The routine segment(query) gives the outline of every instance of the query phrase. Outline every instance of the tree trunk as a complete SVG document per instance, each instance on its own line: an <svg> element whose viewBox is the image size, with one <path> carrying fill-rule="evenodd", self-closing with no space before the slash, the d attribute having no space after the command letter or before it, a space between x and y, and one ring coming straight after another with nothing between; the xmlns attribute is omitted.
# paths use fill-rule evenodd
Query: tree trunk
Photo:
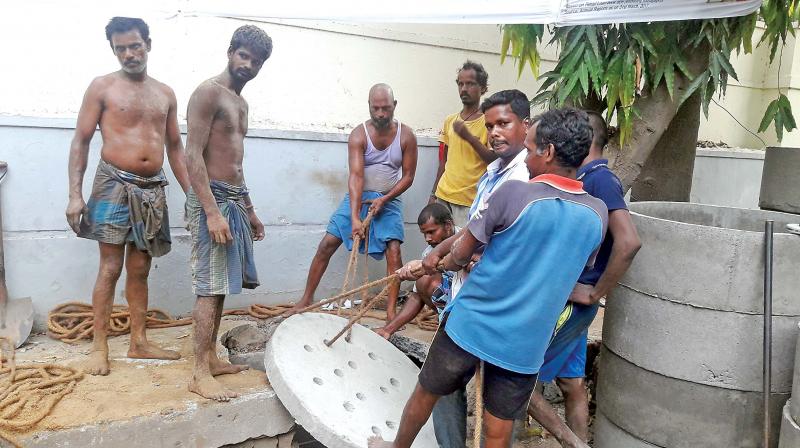
<svg viewBox="0 0 800 448"><path fill-rule="evenodd" d="M701 94L697 92L684 102L649 156L638 178L632 186L631 195L631 201L667 201L688 202L691 188L701 110Z"/></svg>
<svg viewBox="0 0 800 448"><path fill-rule="evenodd" d="M620 148L618 134L609 142L606 154L613 170L621 180L625 192L627 192L639 176L646 163L678 112L678 101L691 81L676 73L674 84L674 95L672 99L663 81L648 96L644 96L637 99L634 106L638 111L641 118L633 120L631 136L626 142L624 147ZM710 51L707 47L699 48L687 55L688 67L691 73L699 74L707 68ZM665 144L670 141L670 133L668 133ZM694 127L699 126L699 116ZM686 103L693 101L689 98ZM665 159L670 159L668 154ZM654 169L660 168L654 165Z"/></svg>

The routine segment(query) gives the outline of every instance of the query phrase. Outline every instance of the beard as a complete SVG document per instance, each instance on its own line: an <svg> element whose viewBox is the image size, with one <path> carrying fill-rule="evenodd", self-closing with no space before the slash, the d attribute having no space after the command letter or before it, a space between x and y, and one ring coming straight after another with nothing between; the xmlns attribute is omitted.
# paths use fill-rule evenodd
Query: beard
<svg viewBox="0 0 800 448"><path fill-rule="evenodd" d="M376 127L381 128L387 128L390 124L391 122L391 118L385 118L381 119L373 118L373 121Z"/></svg>
<svg viewBox="0 0 800 448"><path fill-rule="evenodd" d="M123 64L121 65L121 69L125 72L129 74L135 75L140 74L145 71L146 67L146 63L142 62L137 65L132 67L127 66L129 65Z"/></svg>

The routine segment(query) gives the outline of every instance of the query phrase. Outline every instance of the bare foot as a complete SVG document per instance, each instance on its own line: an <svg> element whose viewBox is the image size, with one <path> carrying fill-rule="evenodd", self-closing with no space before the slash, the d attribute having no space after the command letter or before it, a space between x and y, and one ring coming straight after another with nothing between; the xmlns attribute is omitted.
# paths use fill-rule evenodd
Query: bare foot
<svg viewBox="0 0 800 448"><path fill-rule="evenodd" d="M373 436L368 439L368 448L394 448L394 443L386 441L379 436Z"/></svg>
<svg viewBox="0 0 800 448"><path fill-rule="evenodd" d="M210 361L210 371L212 376L216 376L226 374L233 374L241 372L249 369L249 366L245 365L239 365L233 364L229 362L217 359Z"/></svg>
<svg viewBox="0 0 800 448"><path fill-rule="evenodd" d="M300 311L310 305L310 303L308 303L300 302L296 304L290 309L281 314L281 317L286 318L298 313Z"/></svg>
<svg viewBox="0 0 800 448"><path fill-rule="evenodd" d="M106 351L94 350L89 354L89 358L85 366L85 372L94 375L108 375L110 370L108 358L108 354Z"/></svg>
<svg viewBox="0 0 800 448"><path fill-rule="evenodd" d="M154 359L175 360L180 359L181 355L175 351L163 349L151 343L147 342L143 344L131 344L127 355L129 358L148 359Z"/></svg>
<svg viewBox="0 0 800 448"><path fill-rule="evenodd" d="M211 376L208 376L200 378L193 378L188 387L189 391L193 392L206 398L218 401L228 401L232 398L238 397L238 394L224 387L224 386Z"/></svg>

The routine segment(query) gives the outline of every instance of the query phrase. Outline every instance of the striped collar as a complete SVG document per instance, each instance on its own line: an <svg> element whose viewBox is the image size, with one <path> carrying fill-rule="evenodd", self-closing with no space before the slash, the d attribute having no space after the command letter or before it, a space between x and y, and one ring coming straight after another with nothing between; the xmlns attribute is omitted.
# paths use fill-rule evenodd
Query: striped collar
<svg viewBox="0 0 800 448"><path fill-rule="evenodd" d="M586 194L582 187L583 187L583 182L554 174L542 174L529 181L532 183L544 183L562 191L575 194Z"/></svg>

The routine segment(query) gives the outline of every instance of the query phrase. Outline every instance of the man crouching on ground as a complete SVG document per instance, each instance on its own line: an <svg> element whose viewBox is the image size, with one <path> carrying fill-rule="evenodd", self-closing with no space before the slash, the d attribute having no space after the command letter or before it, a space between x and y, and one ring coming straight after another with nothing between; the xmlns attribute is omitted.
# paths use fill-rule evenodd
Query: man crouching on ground
<svg viewBox="0 0 800 448"><path fill-rule="evenodd" d="M148 341L145 333L148 298L148 279L152 257L161 257L171 250L171 242L165 188L168 182L162 170L165 145L170 166L183 191L187 190L188 184L182 144L177 119L177 104L173 89L147 75L147 57L151 47L149 28L141 18L113 17L106 27L106 36L121 66L121 70L94 79L85 94L78 118L69 158L69 204L65 213L69 224L79 237L99 241L100 265L92 296L94 319L93 347L84 370L91 375L108 375L109 369L107 335L116 284L124 263L126 270L125 297L129 306L131 328L128 358L168 359L173 360L180 358L179 353L158 347ZM82 185L87 163L90 142L99 124L102 137L101 156L88 205L82 199Z"/></svg>
<svg viewBox="0 0 800 448"><path fill-rule="evenodd" d="M242 87L256 76L272 51L272 39L258 27L246 24L234 32L228 51L228 67L221 74L202 83L191 96L188 107L187 161L192 188L188 194L186 208L192 239L191 262L194 292L198 297L193 311L195 364L189 390L209 399L226 401L238 395L218 382L213 376L240 372L248 367L232 365L219 359L216 353L216 343L225 295L241 293L242 288L254 288L259 285L253 254L253 240L264 239L264 226L255 214L243 174L244 138L247 132L248 104L241 95Z"/></svg>
<svg viewBox="0 0 800 448"><path fill-rule="evenodd" d="M380 335L386 339L416 317L426 304L440 314L450 298L450 290L454 274L453 272L437 273L430 275L425 275L416 280L413 291L408 297L401 310L393 319L384 326L375 330ZM429 254L438 244L457 233L461 229L454 225L452 216L445 205L434 202L423 208L418 217L418 226L428 245L422 253L423 258Z"/></svg>

